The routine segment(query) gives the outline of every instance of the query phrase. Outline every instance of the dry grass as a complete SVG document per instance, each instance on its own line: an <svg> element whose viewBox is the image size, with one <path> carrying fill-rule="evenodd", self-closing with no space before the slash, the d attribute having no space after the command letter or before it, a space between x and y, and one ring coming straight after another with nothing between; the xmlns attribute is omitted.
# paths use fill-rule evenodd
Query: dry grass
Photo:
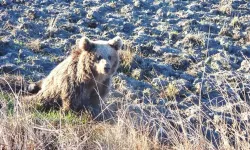
<svg viewBox="0 0 250 150"><path fill-rule="evenodd" d="M232 0L221 0L219 6L219 8L218 8L220 12L222 12L224 14L231 15L232 9L233 11L232 4Z"/></svg>
<svg viewBox="0 0 250 150"><path fill-rule="evenodd" d="M121 114L117 116L117 121L113 125L107 122L97 122L90 120L88 116L84 115L77 115L72 113L66 114L59 111L57 112L48 112L48 113L36 111L30 111L24 110L17 98L12 104L13 108L6 108L9 102L2 106L0 113L1 118L0 123L1 127L0 132L0 145L2 149L114 149L112 150L121 149L135 149L139 150L152 149L158 149L162 147L157 141L152 140L149 136L149 129L138 130L134 128L135 124L132 120L128 119L124 113L126 110L121 111ZM1 99L3 98L7 98L2 96L0 101L8 101L9 99ZM7 109L12 109L11 113L6 112Z"/></svg>
<svg viewBox="0 0 250 150"><path fill-rule="evenodd" d="M19 93L21 89L24 90L24 89L27 85L28 84L21 75L16 75L2 74L4 75L0 76L0 91L7 91L13 93L13 92L17 94L21 94Z"/></svg>
<svg viewBox="0 0 250 150"><path fill-rule="evenodd" d="M124 50L120 51L119 52L120 62L120 66L125 70L130 70L130 68L135 56L134 52L132 50L132 44L127 42L125 42L124 45Z"/></svg>
<svg viewBox="0 0 250 150"><path fill-rule="evenodd" d="M71 113L65 114L59 111L45 113L37 110L25 110L19 100L18 95L1 92L0 99L1 103L0 116L0 147L3 149L106 149L116 150L121 149L128 150L132 149L139 150L166 149L223 149L249 149L250 145L249 130L250 132L249 116L250 108L248 103L249 97L248 89L249 81L239 74L234 74L233 78L229 78L230 74L227 72L221 72L204 76L212 84L219 93L220 97L226 101L222 107L219 103L212 106L211 104L214 99L209 99L207 103L194 104L188 109L179 110L175 96L176 94L174 85L169 85L167 92L172 94L173 106L162 106L165 112L158 106L142 104L131 104L125 100L116 113L113 124L108 121L99 122L91 120L87 114L78 115ZM213 115L209 115L204 108L208 109ZM230 94L226 88L230 88Z"/></svg>
<svg viewBox="0 0 250 150"><path fill-rule="evenodd" d="M205 42L206 42L205 40L206 38L204 34L200 33L191 33L187 34L183 40L183 41L185 44L186 45L190 45L191 47L200 46L205 46Z"/></svg>
<svg viewBox="0 0 250 150"><path fill-rule="evenodd" d="M41 43L39 39L38 39L31 41L31 42L26 44L26 46L32 50L32 51L37 52L41 52Z"/></svg>
<svg viewBox="0 0 250 150"><path fill-rule="evenodd" d="M232 37L233 35L233 34L229 27L223 27L222 29L221 27L221 31L220 29L219 35L223 36L227 36Z"/></svg>
<svg viewBox="0 0 250 150"><path fill-rule="evenodd" d="M234 27L235 28L240 28L241 27L241 23L239 19L239 17L235 16L237 17L234 17L231 21L230 25Z"/></svg>
<svg viewBox="0 0 250 150"><path fill-rule="evenodd" d="M245 38L246 43L250 43L250 28L247 28Z"/></svg>
<svg viewBox="0 0 250 150"><path fill-rule="evenodd" d="M133 60L134 55L131 51L127 50L123 51L120 51L121 66L123 66L125 68L129 68L130 67Z"/></svg>
<svg viewBox="0 0 250 150"><path fill-rule="evenodd" d="M168 86L167 85L163 91L162 89L162 92L160 94L162 98L167 98L165 97L172 99L176 97L179 93L179 89L177 88L175 84L171 83L169 83Z"/></svg>

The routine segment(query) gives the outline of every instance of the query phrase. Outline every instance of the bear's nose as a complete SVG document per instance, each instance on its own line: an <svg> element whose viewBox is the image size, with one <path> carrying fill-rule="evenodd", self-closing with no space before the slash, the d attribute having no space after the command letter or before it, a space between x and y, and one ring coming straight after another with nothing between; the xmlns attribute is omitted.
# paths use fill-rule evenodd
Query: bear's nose
<svg viewBox="0 0 250 150"><path fill-rule="evenodd" d="M111 68L109 67L105 67L104 69L107 74L109 72Z"/></svg>
<svg viewBox="0 0 250 150"><path fill-rule="evenodd" d="M110 65L106 64L104 68L105 72L108 73L109 72L111 68L110 69Z"/></svg>

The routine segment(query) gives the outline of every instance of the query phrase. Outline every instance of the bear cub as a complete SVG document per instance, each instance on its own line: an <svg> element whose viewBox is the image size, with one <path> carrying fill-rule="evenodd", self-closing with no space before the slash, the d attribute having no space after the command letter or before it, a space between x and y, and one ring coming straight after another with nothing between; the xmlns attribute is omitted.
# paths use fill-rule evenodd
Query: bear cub
<svg viewBox="0 0 250 150"><path fill-rule="evenodd" d="M104 99L108 93L111 85L111 78L118 68L119 62L118 50L123 46L121 38L118 36L108 41L101 41L103 40L93 41L86 37L83 37L80 39L78 47L74 50L71 53L67 58L54 68L46 78L35 83L29 86L29 91L34 94L26 98L33 103L38 103L44 110L48 110L52 108L61 108L65 111L72 110L77 112L86 109L90 109L95 112L100 112L100 101Z"/></svg>

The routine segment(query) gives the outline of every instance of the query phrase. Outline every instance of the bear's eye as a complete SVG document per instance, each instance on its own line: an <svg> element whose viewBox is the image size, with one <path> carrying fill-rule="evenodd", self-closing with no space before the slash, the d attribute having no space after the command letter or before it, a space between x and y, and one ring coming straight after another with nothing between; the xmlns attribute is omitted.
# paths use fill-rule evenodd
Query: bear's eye
<svg viewBox="0 0 250 150"><path fill-rule="evenodd" d="M111 60L111 56L108 56L108 59Z"/></svg>
<svg viewBox="0 0 250 150"><path fill-rule="evenodd" d="M97 59L99 62L102 58L102 56L98 56Z"/></svg>

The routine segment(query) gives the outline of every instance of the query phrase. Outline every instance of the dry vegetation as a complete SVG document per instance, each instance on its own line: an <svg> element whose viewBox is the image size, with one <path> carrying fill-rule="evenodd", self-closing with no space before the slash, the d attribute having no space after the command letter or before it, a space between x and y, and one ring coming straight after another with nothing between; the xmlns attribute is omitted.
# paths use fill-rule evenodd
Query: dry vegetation
<svg viewBox="0 0 250 150"><path fill-rule="evenodd" d="M157 149L163 146L154 139L149 138L150 128L142 128L137 130L135 127L136 126L132 119L128 119L126 114L123 113L127 110L118 111L118 117L114 124L105 121L103 122L96 122L90 119L89 115L85 114L79 115L72 113L65 114L60 111L52 111L47 113L36 111L38 110L30 111L24 110L22 104L18 101L18 97L15 101L13 97L2 92L1 95L1 100L5 101L5 103L1 104L1 119L0 123L2 128L0 130L0 143L1 149Z"/></svg>
<svg viewBox="0 0 250 150"><path fill-rule="evenodd" d="M131 64L133 61L135 55L133 51L132 53L131 46L132 48L132 44L126 41L124 43L124 49L123 51L119 51L120 61L121 59L120 65L124 68L125 68L129 69L131 65Z"/></svg>
<svg viewBox="0 0 250 150"><path fill-rule="evenodd" d="M183 40L185 44L186 42L186 44L191 46L194 47L200 45L200 46L204 46L206 41L205 40L206 38L204 37L206 36L200 33L189 33L191 34L187 34Z"/></svg>
<svg viewBox="0 0 250 150"><path fill-rule="evenodd" d="M37 52L41 52L41 44L39 39L38 39L31 41L31 42L26 44L26 46L32 50L32 51Z"/></svg>
<svg viewBox="0 0 250 150"><path fill-rule="evenodd" d="M91 119L89 115L85 114L77 114L71 113L65 114L60 111L52 111L47 113L36 110L28 111L23 109L22 103L19 100L18 95L12 94L7 94L2 91L0 97L1 101L0 118L1 116L0 124L2 128L0 130L0 141L1 149L115 149L135 149L139 150L154 149L250 149L249 136L250 126L247 120L250 108L246 101L242 100L241 96L247 98L247 93L239 92L237 88L237 84L244 84L247 80L243 78L239 78L242 83L234 80L230 81L226 80L222 75L218 75L211 83L216 85L223 98L227 100L228 107L223 107L224 111L219 107L214 107L214 111L219 111L225 113L225 118L214 115L213 117L206 115L201 105L197 104L191 111L197 111L195 118L197 119L195 124L188 118L184 116L181 110L166 107L165 109L172 111L171 116L162 114L156 106L152 106L149 112L143 110L143 104L136 105L132 105L127 102L123 102L122 106L117 112L113 122L107 121L98 122ZM228 94L220 85L221 80L233 89L233 96ZM176 101L173 87L167 87L165 92L171 94L172 91L171 99ZM227 115L232 116L231 125L227 122ZM241 106L236 111L235 105ZM205 118L207 123L202 122Z"/></svg>
<svg viewBox="0 0 250 150"><path fill-rule="evenodd" d="M232 0L221 0L219 6L219 8L218 8L220 12L222 12L224 14L230 15L232 11L233 7L232 9Z"/></svg>

